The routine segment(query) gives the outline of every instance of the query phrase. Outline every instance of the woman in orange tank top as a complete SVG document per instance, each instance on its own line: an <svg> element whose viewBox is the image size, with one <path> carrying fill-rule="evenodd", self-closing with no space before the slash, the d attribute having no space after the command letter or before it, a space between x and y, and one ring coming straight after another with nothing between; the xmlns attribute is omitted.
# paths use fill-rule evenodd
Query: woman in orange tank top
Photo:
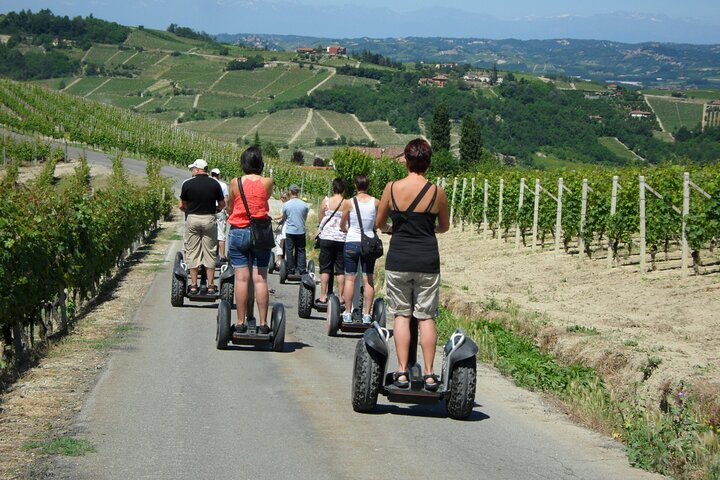
<svg viewBox="0 0 720 480"><path fill-rule="evenodd" d="M228 238L228 255L235 273L235 299L238 320L234 328L239 334L248 330L245 321L250 273L249 259L251 252L253 257L252 277L259 314L258 333L269 334L267 319L269 300L267 280L268 267L271 249L260 250L251 248L250 233L250 218L269 218L269 201L273 188L273 179L261 176L264 166L261 151L256 147L250 147L241 155L241 164L244 174L240 179L236 178L232 179L229 186L228 206L230 230ZM239 188L238 181L242 182L243 191L247 200L249 212L245 208Z"/></svg>

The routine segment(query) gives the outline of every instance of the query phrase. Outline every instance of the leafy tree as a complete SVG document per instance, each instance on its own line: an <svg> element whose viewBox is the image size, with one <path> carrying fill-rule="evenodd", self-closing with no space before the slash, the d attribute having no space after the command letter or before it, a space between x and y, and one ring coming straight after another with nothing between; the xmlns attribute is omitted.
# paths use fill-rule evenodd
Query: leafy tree
<svg viewBox="0 0 720 480"><path fill-rule="evenodd" d="M461 168L459 160L453 156L449 150L444 149L435 151L433 153L430 170L429 172L430 176L445 176L454 174L460 172Z"/></svg>
<svg viewBox="0 0 720 480"><path fill-rule="evenodd" d="M258 131L256 130L253 141L252 146L261 147L261 143Z"/></svg>
<svg viewBox="0 0 720 480"><path fill-rule="evenodd" d="M271 142L266 142L262 147L263 156L267 158L279 158L279 153L277 147Z"/></svg>
<svg viewBox="0 0 720 480"><path fill-rule="evenodd" d="M491 73L490 79L490 83L491 85L495 85L497 83L498 79L497 63L494 63L493 66Z"/></svg>
<svg viewBox="0 0 720 480"><path fill-rule="evenodd" d="M437 151L450 149L450 138L451 129L449 113L445 103L441 102L434 108L433 117L431 128L431 139L433 148Z"/></svg>
<svg viewBox="0 0 720 480"><path fill-rule="evenodd" d="M467 169L471 168L471 165L480 161L482 154L482 145L481 130L479 125L470 114L466 114L462 121L461 128L461 136L459 146L461 160L464 168Z"/></svg>
<svg viewBox="0 0 720 480"><path fill-rule="evenodd" d="M299 165L303 165L304 163L304 155L302 151L297 148L294 149L292 156L292 162L295 163Z"/></svg>

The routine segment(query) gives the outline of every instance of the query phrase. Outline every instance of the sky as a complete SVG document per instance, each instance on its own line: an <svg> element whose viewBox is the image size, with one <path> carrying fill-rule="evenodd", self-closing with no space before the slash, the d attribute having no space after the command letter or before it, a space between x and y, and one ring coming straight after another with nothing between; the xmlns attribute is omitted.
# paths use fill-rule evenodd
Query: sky
<svg viewBox="0 0 720 480"><path fill-rule="evenodd" d="M600 1L578 0L409 0L75 0L0 0L0 12L15 10L48 8L57 14L73 16L92 14L97 17L127 25L139 25L163 29L173 23L212 33L268 33L343 38L367 36L372 37L432 36L529 39L538 38L586 38L634 43L648 41L713 44L720 43L720 0L604 0Z"/></svg>

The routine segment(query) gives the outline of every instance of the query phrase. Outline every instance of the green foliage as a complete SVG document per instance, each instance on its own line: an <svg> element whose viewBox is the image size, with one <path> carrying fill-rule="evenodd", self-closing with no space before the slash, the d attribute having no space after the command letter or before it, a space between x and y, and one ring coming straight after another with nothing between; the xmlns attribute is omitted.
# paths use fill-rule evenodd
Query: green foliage
<svg viewBox="0 0 720 480"><path fill-rule="evenodd" d="M472 166L480 162L482 158L482 142L480 126L470 114L466 114L462 121L461 128L461 135L459 147L461 160L465 170L472 169Z"/></svg>
<svg viewBox="0 0 720 480"><path fill-rule="evenodd" d="M347 148L337 149L333 152L332 159L338 177L344 179L351 190L356 175L361 174L365 174L369 176L370 180L369 194L377 198L381 196L385 186L388 182L402 178L407 173L404 165L394 160L387 158L376 160L369 155L355 149L346 147Z"/></svg>
<svg viewBox="0 0 720 480"><path fill-rule="evenodd" d="M59 455L76 457L81 456L87 453L94 453L95 449L89 441L85 440L68 437L60 437L49 441L30 441L22 445L24 449L29 450L40 449L43 454L48 455Z"/></svg>

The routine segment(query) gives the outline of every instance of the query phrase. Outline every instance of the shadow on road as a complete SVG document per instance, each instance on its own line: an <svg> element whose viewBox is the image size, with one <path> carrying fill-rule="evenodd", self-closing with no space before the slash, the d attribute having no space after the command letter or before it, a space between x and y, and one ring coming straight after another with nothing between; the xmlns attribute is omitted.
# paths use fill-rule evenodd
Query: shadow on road
<svg viewBox="0 0 720 480"><path fill-rule="evenodd" d="M226 347L226 351L254 351L272 353L277 353L272 351L270 344L251 345L241 345L231 344ZM282 353L291 353L304 348L312 348L311 345L301 342L285 342Z"/></svg>
<svg viewBox="0 0 720 480"><path fill-rule="evenodd" d="M431 405L414 405L380 404L369 414L374 415L390 414L397 415L442 418L448 418L446 411L443 405L439 404ZM491 418L488 415L477 410L473 410L469 416L462 421L474 422L481 421ZM481 406L476 404L476 407Z"/></svg>

